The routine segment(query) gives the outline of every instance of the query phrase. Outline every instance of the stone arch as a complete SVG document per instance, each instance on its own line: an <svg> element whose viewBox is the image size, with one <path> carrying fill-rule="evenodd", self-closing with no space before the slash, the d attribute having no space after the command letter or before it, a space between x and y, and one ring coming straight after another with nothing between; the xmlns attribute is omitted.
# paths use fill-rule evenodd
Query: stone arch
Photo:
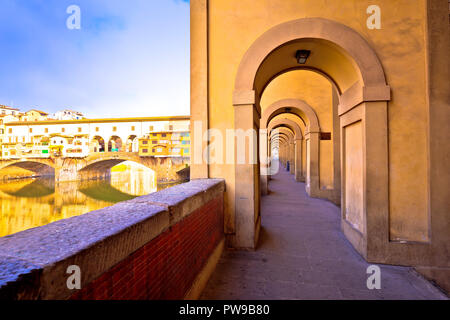
<svg viewBox="0 0 450 320"><path fill-rule="evenodd" d="M121 137L116 135L112 135L108 140L107 145L107 151L110 152L114 151L115 152L122 152L125 146L124 139Z"/></svg>
<svg viewBox="0 0 450 320"><path fill-rule="evenodd" d="M288 119L276 119L278 120L271 121L268 127L268 131L269 135L272 130L282 126L284 126L290 129L294 134L294 139L303 139L303 135L299 126L299 125L292 120Z"/></svg>
<svg viewBox="0 0 450 320"><path fill-rule="evenodd" d="M107 140L103 137L99 135L96 135L91 139L90 144L90 152L96 153L99 152L106 152L107 150Z"/></svg>
<svg viewBox="0 0 450 320"><path fill-rule="evenodd" d="M131 135L129 135L125 143L125 151L128 152L138 152L138 139L137 135L133 134Z"/></svg>
<svg viewBox="0 0 450 320"><path fill-rule="evenodd" d="M290 108L295 110L295 112L291 112L300 116L304 120L307 125L307 132L320 132L320 127L318 118L313 108L303 100L295 99L282 99L271 104L268 108L264 110L260 122L260 128L267 128L268 124L275 116L286 112L286 108Z"/></svg>
<svg viewBox="0 0 450 320"><path fill-rule="evenodd" d="M302 18L277 25L266 32L255 41L247 51L242 59L238 69L235 84L235 97L251 97L254 87L256 75L262 63L271 52L289 42L301 39L320 39L332 43L342 49L353 60L356 65L361 86L366 87L386 87L386 82L384 72L381 63L374 51L363 37L357 32L351 28L337 22L322 18Z"/></svg>

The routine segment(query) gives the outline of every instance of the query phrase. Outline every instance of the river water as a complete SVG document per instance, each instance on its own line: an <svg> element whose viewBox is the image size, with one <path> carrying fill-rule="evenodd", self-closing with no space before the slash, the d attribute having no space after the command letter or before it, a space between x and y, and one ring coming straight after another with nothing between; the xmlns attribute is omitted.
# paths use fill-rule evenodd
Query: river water
<svg viewBox="0 0 450 320"><path fill-rule="evenodd" d="M112 168L111 179L105 180L77 181L73 182L63 182L56 184L53 177L15 180L0 183L0 237L43 225L59 220L79 215L113 205L118 202L132 199L136 197L158 191L174 185L158 185L153 171L147 168L125 164Z"/></svg>

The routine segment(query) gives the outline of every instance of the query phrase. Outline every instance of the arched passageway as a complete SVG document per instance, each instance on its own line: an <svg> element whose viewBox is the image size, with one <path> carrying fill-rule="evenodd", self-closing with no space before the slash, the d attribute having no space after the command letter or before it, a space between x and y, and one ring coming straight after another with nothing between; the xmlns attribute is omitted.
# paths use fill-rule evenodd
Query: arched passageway
<svg viewBox="0 0 450 320"><path fill-rule="evenodd" d="M126 147L125 151L128 152L138 152L139 150L138 139L136 135L130 135L127 140L126 143Z"/></svg>
<svg viewBox="0 0 450 320"><path fill-rule="evenodd" d="M236 76L233 103L235 107L235 128L244 130L266 128L273 117L285 113L295 113L303 119L307 162L306 185L309 195L316 191L320 197L318 165L319 143L321 136L320 125L313 108L304 102L291 100L287 97L281 97L279 102L265 110L259 126L251 119L258 118L261 113L261 99L269 83L278 76L295 69L304 69L315 70L331 81L339 102L336 112L339 116L342 156L342 167L341 178L343 230L349 239L363 256L368 256L369 244L367 238L382 246L387 238L388 224L383 225L381 233L379 221L386 221L388 211L387 148L387 102L390 98L390 90L386 83L383 69L375 53L364 39L354 30L336 22L318 18L307 18L287 22L272 28L255 41L243 57ZM241 200L259 198L260 177L250 160L248 166L237 166L235 171L236 187L236 241L245 247L254 247L257 243L260 221L260 209L258 203ZM296 59L296 54L301 50L312 52L307 62L302 64ZM378 179L365 179L374 174L375 166ZM266 157L270 147L262 145ZM378 248L370 254L377 255L383 251ZM254 216L253 223L247 223L250 214ZM249 181L253 181L253 189L248 190ZM373 222L367 217L376 217L377 223Z"/></svg>
<svg viewBox="0 0 450 320"><path fill-rule="evenodd" d="M95 153L100 152L105 152L105 140L100 136L96 136L92 139L91 143L91 147L90 145L91 152Z"/></svg>
<svg viewBox="0 0 450 320"><path fill-rule="evenodd" d="M123 143L121 138L117 136L113 136L109 139L108 144L108 152L122 152L123 150Z"/></svg>

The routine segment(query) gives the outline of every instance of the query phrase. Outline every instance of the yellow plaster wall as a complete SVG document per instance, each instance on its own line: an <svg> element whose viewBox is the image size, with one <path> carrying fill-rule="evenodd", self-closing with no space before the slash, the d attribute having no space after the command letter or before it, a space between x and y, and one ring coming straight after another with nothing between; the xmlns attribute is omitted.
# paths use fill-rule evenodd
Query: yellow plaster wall
<svg viewBox="0 0 450 320"><path fill-rule="evenodd" d="M363 147L362 126L361 121L352 124L344 128L344 145L345 155L344 159L345 183L345 206L344 210L345 218L354 227L361 232L364 232L363 225L363 213L364 209L363 198L363 189L364 185L363 180Z"/></svg>

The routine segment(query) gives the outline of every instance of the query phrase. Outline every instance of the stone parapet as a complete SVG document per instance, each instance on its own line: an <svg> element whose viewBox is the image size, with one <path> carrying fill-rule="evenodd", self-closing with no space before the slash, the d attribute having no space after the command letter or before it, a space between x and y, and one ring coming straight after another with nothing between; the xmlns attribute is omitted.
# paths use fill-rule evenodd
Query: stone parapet
<svg viewBox="0 0 450 320"><path fill-rule="evenodd" d="M223 203L224 181L220 179L198 179L152 194L116 204L116 205L0 238L0 299L183 299L189 292L216 249L223 244ZM68 289L67 282L72 273L67 273L68 267L74 265L80 267L81 281L81 289Z"/></svg>

